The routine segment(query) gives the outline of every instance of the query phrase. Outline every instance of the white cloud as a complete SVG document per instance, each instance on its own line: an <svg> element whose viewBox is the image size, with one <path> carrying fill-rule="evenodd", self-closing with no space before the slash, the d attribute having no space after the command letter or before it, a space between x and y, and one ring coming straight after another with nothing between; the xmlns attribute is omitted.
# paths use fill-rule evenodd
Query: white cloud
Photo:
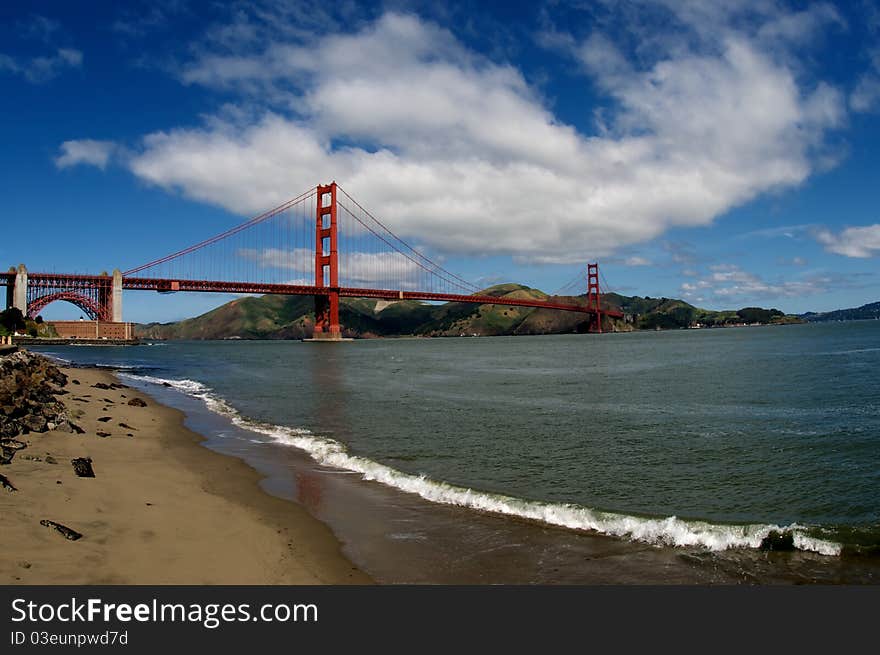
<svg viewBox="0 0 880 655"><path fill-rule="evenodd" d="M869 51L870 66L859 78L849 98L849 104L853 111L865 113L873 111L880 106L880 48L874 48Z"/></svg>
<svg viewBox="0 0 880 655"><path fill-rule="evenodd" d="M116 149L116 145L112 142L87 139L73 140L63 142L59 148L60 154L54 158L54 162L57 167L62 169L81 164L93 165L104 170L111 156Z"/></svg>
<svg viewBox="0 0 880 655"><path fill-rule="evenodd" d="M870 258L880 253L880 223L866 226L847 228L836 234L828 230L821 230L816 233L816 240L825 246L826 251L852 258Z"/></svg>
<svg viewBox="0 0 880 655"><path fill-rule="evenodd" d="M653 263L649 260L640 256L629 256L624 261L625 266L648 266Z"/></svg>
<svg viewBox="0 0 880 655"><path fill-rule="evenodd" d="M758 33L730 28L713 48L671 49L640 70L605 37L597 36L574 47L586 70L617 108L606 124L607 132L590 136L560 122L515 67L490 62L470 51L445 30L410 15L389 13L355 33L326 35L313 42L276 40L257 54L209 52L181 70L182 81L241 93L248 108L268 96L273 106L249 121L218 114L199 126L149 134L128 166L140 179L243 214L258 213L319 182L335 179L399 233L442 252L476 255L511 254L520 261L567 262L608 255L618 248L652 239L671 227L706 225L722 213L765 192L801 183L814 170L813 151L842 119L842 99L837 91L822 83L806 87L785 60L767 47ZM762 24L781 18L777 12Z"/></svg>
<svg viewBox="0 0 880 655"><path fill-rule="evenodd" d="M18 21L16 25L16 31L21 37L36 39L46 43L50 42L54 34L60 29L61 25L56 21L52 20L40 15L32 15L26 19Z"/></svg>
<svg viewBox="0 0 880 655"><path fill-rule="evenodd" d="M397 253L391 252L372 253L353 251L339 257L339 276L340 286L358 287L369 286L396 288L391 282L400 282L403 288L416 288L418 277L425 272L417 263ZM268 248L260 250L249 248L243 248L236 251L239 257L249 261L254 261L263 269L289 270L314 275L315 252L311 249L303 248L286 249ZM306 284L314 284L314 277L310 277Z"/></svg>
<svg viewBox="0 0 880 655"><path fill-rule="evenodd" d="M735 303L754 302L771 299L776 300L819 294L835 288L850 287L855 285L855 277L832 274L816 271L802 274L793 279L768 280L760 275L745 270L735 264L721 264L708 267L710 271L692 282L684 282L680 288L683 297L689 301L698 302L709 300L719 304L730 305Z"/></svg>
<svg viewBox="0 0 880 655"><path fill-rule="evenodd" d="M6 72L23 76L29 82L37 84L46 82L54 78L66 69L81 67L83 59L82 51L66 48L59 48L54 55L46 56L40 56L28 59L17 59L5 54L0 54L0 72Z"/></svg>
<svg viewBox="0 0 880 655"><path fill-rule="evenodd" d="M246 260L255 262L262 268L269 268L287 270L292 270L300 272L314 272L314 265L315 251L311 249L301 248L288 249L274 248L255 249L251 248L241 248L236 251L237 256Z"/></svg>

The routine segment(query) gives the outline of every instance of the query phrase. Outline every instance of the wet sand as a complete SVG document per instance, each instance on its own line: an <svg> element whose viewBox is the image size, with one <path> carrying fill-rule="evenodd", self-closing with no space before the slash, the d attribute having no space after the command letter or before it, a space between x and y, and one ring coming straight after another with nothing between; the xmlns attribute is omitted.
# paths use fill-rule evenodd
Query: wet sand
<svg viewBox="0 0 880 655"><path fill-rule="evenodd" d="M119 382L109 373L94 369L62 368L69 378L67 394L59 397L84 435L52 431L18 436L28 447L17 452L12 462L0 470L16 488L15 492L0 491L0 584L323 584L370 583L370 579L342 555L340 543L330 530L299 505L264 493L259 486L261 475L240 460L213 452L201 445L203 437L183 427L183 414L131 388L99 389L91 385ZM91 457L95 478L76 476L71 458ZM73 542L39 521L52 520L84 535ZM133 397L143 399L147 407L127 405Z"/></svg>

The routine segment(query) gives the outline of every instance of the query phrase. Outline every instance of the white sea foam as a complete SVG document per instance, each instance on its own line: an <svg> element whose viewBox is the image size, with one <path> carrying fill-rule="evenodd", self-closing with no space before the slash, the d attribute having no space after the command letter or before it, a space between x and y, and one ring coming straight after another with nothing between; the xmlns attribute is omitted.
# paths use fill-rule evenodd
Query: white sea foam
<svg viewBox="0 0 880 655"><path fill-rule="evenodd" d="M44 356L62 365L68 365L72 363L71 360L61 357L58 355L48 352L40 353Z"/></svg>
<svg viewBox="0 0 880 655"><path fill-rule="evenodd" d="M673 516L662 518L642 517L601 511L580 505L540 502L456 486L420 475L406 473L361 456L349 454L343 443L314 434L309 430L269 424L246 418L202 383L190 379L174 380L142 375L122 374L126 377L160 385L168 385L193 397L201 399L210 410L226 416L237 426L269 437L276 442L303 450L320 464L357 473L364 479L381 483L407 493L415 494L429 501L524 518L576 530L585 530L657 545L701 547L715 551L737 548L757 548L771 531L791 531L796 548L831 556L840 555L841 544L809 536L804 526L793 524L785 526L765 524L729 525L683 519Z"/></svg>

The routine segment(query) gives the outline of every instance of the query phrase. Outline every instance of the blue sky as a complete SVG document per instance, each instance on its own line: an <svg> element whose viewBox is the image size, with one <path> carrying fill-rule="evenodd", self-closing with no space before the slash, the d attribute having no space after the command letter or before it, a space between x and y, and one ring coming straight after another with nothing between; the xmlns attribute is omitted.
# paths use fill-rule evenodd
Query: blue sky
<svg viewBox="0 0 880 655"><path fill-rule="evenodd" d="M280 0L220 3L155 0L148 2L34 2L0 7L0 186L4 204L0 259L35 270L89 272L130 268L205 238L333 178L396 232L478 285L514 280L552 292L569 282L587 261L598 260L610 286L621 293L682 298L709 309L769 305L791 312L822 311L880 300L880 223L875 196L880 148L880 9L876 3L713 2L660 0L524 3L335 3L333 8ZM205 311L229 298L214 295L125 292L126 320L173 320ZM58 302L46 311L47 318L78 316L74 307Z"/></svg>

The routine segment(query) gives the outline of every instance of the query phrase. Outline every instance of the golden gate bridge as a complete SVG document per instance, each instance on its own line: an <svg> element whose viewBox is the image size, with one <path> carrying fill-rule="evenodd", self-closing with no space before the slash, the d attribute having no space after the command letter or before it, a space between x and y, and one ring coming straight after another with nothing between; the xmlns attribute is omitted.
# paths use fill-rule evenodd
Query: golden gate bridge
<svg viewBox="0 0 880 655"><path fill-rule="evenodd" d="M598 263L587 264L585 301L568 302L484 295L476 286L449 271L400 238L335 183L320 185L273 209L206 240L147 263L112 275L89 275L28 272L23 265L0 275L0 285L7 286L7 307L18 307L28 318L36 318L46 306L58 300L74 304L94 321L122 322L122 293L123 289L165 292L212 292L254 294L305 295L315 297L314 339L331 341L340 339L339 299L345 297L370 298L389 301L412 300L522 306L583 313L589 316L591 332L602 332L602 316L623 318L622 312L604 306L600 290Z"/></svg>

